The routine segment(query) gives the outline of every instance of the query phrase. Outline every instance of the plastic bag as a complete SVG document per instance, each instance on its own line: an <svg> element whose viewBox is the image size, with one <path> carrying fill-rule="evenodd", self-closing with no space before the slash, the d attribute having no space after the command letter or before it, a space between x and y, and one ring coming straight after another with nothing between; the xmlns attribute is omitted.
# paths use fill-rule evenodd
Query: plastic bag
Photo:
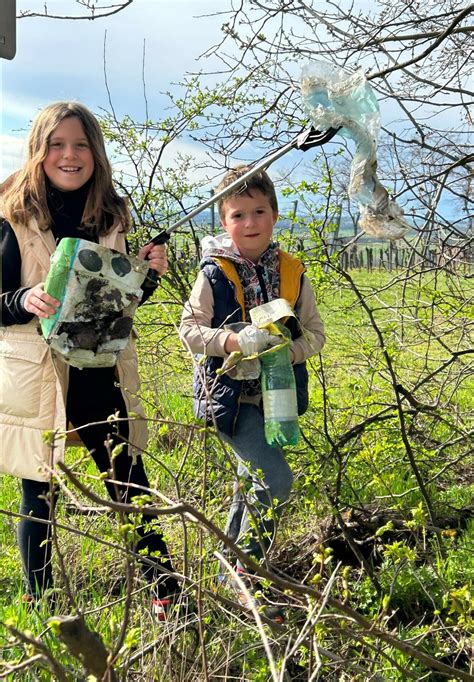
<svg viewBox="0 0 474 682"><path fill-rule="evenodd" d="M351 172L348 192L351 199L358 201L360 211L359 226L367 233L381 238L398 239L404 236L411 227L403 218L403 211L388 194L377 178L377 141L380 128L380 117L379 106L374 92L368 83L361 68L354 75L323 61L315 60L303 67L301 79L301 92L305 109L317 129L340 128L339 134L353 140L357 144L351 167Z"/></svg>
<svg viewBox="0 0 474 682"><path fill-rule="evenodd" d="M51 258L51 266L45 282L45 291L60 301L60 306L55 314L41 320L41 328L46 342L69 364L76 367L109 367L115 365L118 355L128 344L133 322L133 316L143 293L141 286L148 272L148 264L142 260L89 241L75 238L63 238Z"/></svg>

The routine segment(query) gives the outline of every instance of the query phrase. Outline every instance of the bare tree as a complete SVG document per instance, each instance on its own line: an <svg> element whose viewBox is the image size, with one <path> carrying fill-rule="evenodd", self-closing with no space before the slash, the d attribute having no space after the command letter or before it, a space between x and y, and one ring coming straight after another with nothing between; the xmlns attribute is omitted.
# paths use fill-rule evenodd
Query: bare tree
<svg viewBox="0 0 474 682"><path fill-rule="evenodd" d="M248 680L246 661L269 661L265 672L258 666L258 679L419 679L435 676L472 680L474 672L468 634L472 604L467 578L469 549L462 536L473 506L468 498L472 477L472 324L468 315L473 298L470 262L472 198L470 133L472 93L469 88L473 7L456 0L393 3L382 0L370 6L311 0L233 0L224 17L222 41L205 52L220 61L219 72L192 74L183 82L183 94L169 94L173 110L163 121L147 109L141 123L111 112L103 116L104 131L126 163L116 179L130 200L139 228L137 239L147 238L165 220L201 198L198 186L186 178L193 160L165 167L167 148L186 133L206 146L211 174L239 157L250 161L287 141L308 121L299 96L300 67L314 56L351 71L362 67L381 101L383 129L379 150L381 176L414 221L414 232L404 244L410 258L391 270L362 277L345 267L343 257L360 236L353 234L337 255L333 238L346 205L350 143L332 142L303 170L282 179L307 212L297 227L304 233L303 255L327 325L327 351L309 364L313 390L309 412L301 420L303 441L287 453L297 480L291 505L296 523L269 558L279 570L252 565L296 615L283 629L266 630L258 613L243 614L213 578L216 545L224 543L246 562L213 520L231 500L222 495L222 479L232 473L218 441L194 424L182 423L160 397L167 391L189 397L191 360L175 350L178 344L174 329L189 285L190 255L175 259L172 284L164 283L168 298L158 317L150 304L141 309L143 375L149 410L156 424L149 455L173 482L171 494L150 490L150 514L180 519L183 542L183 581L198 597L200 655L181 659L175 676L176 640L168 646L168 631L145 633L139 645L125 637L126 617L104 660L123 678L156 651L148 669L162 669L162 679L204 680L225 677ZM107 503L91 489L90 478L66 468L58 476L96 506L133 518L144 508ZM62 663L37 639L6 626L31 658L30 665L47 667L63 680ZM136 617L132 554L122 536L114 547L129 560L126 616ZM26 661L14 659L0 668L0 678L24 669ZM189 240L182 234L174 247L176 254ZM289 669L295 658L301 665L294 677ZM104 544L100 531L95 532L94 543Z"/></svg>
<svg viewBox="0 0 474 682"><path fill-rule="evenodd" d="M299 77L301 67L305 61L317 58L351 71L362 67L378 96L381 105L383 128L380 159L385 179L409 210L425 204L429 195L431 208L444 216L441 206L463 196L472 207L472 198L466 197L465 180L472 171L473 160L470 133L474 92L469 87L472 74L473 25L470 21L474 7L459 0L437 0L427 3L410 2L395 4L381 0L367 9L365 4L328 2L323 5L311 0L284 0L270 3L263 0L234 3L223 26L223 40L205 53L220 59L222 76L235 78L235 99L229 101L229 109L213 139L214 144L219 151L233 153L249 139L258 140L264 145L285 139L285 135L305 118L299 95ZM245 91L252 93L256 105L242 110L238 97Z"/></svg>
<svg viewBox="0 0 474 682"><path fill-rule="evenodd" d="M132 4L134 0L123 0L113 3L106 0L72 0L71 5L76 5L70 9L72 13L75 9L79 9L80 14L56 14L49 9L48 2L44 2L42 12L36 9L20 8L17 19L37 17L38 18L56 19L79 20L95 20L113 15L125 9Z"/></svg>

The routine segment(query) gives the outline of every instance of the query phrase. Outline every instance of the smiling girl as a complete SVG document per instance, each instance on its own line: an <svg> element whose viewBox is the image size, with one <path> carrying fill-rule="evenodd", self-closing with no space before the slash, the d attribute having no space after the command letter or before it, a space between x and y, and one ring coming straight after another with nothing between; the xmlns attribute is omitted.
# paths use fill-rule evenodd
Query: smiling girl
<svg viewBox="0 0 474 682"><path fill-rule="evenodd" d="M118 195L112 183L112 172L99 123L87 108L76 102L58 102L46 107L34 120L29 139L27 160L24 166L0 187L2 210L0 252L2 264L1 324L0 329L0 471L20 477L23 491L18 536L27 588L26 601L36 600L54 585L51 564L51 528L49 524L56 500L56 491L50 487L49 475L42 462L50 467L63 458L64 441L57 442L53 451L43 442L42 435L46 430L65 431L68 421L76 428L100 471L109 473L105 485L112 499L126 503L149 486L141 455L148 441L145 416L136 395L139 385L136 354L132 339L119 357L116 367L79 369L69 366L53 352L38 333L38 318L46 318L57 310L59 302L44 291L44 282L49 268L51 255L62 238L76 236L123 252L127 250L125 236L131 225L131 216L125 200ZM145 580L154 585L154 611L161 620L178 586L176 579L165 572L173 570L162 534L148 521L146 528L140 527L135 551L145 558L142 569ZM167 270L166 247L148 244L137 255L149 261L149 267L161 275ZM112 471L108 449L104 443L109 439L109 449L122 442L123 450L114 458ZM149 297L155 286L146 279L142 301ZM125 418L113 426L105 420L113 413ZM140 415L143 419L126 420L130 412Z"/></svg>

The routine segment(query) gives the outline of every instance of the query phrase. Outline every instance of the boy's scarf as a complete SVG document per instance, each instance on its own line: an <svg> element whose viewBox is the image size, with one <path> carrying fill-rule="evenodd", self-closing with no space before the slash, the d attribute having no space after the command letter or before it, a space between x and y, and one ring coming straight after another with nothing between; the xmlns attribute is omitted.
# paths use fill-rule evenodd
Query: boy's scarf
<svg viewBox="0 0 474 682"><path fill-rule="evenodd" d="M239 261L235 262L239 278L242 284L244 295L245 310L247 319L249 318L249 310L266 302L279 297L280 279L280 275L278 251L276 244L271 244L261 256L257 264L247 259L240 257ZM265 288L266 297L262 290L262 283ZM260 276L260 278L257 273L257 269Z"/></svg>
<svg viewBox="0 0 474 682"><path fill-rule="evenodd" d="M280 282L279 249L277 242L272 242L260 257L257 263L240 255L237 251L232 251L226 248L212 248L206 251L201 265L214 257L224 258L233 262L236 268L238 276L242 284L244 295L244 303L246 316L249 320L249 310L268 301L279 297ZM260 281L261 279L265 287L266 297L263 293ZM257 268L260 275L260 280L257 272Z"/></svg>

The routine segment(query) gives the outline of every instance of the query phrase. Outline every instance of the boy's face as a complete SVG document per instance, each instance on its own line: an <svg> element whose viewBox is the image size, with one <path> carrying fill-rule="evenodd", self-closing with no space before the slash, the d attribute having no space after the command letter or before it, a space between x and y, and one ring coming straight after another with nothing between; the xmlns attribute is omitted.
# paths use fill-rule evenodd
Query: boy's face
<svg viewBox="0 0 474 682"><path fill-rule="evenodd" d="M274 225L278 217L278 213L273 211L268 198L260 191L252 190L252 196L245 194L232 197L224 202L221 222L223 227L230 237L242 256L251 260L257 262L262 253L267 249L271 240Z"/></svg>

